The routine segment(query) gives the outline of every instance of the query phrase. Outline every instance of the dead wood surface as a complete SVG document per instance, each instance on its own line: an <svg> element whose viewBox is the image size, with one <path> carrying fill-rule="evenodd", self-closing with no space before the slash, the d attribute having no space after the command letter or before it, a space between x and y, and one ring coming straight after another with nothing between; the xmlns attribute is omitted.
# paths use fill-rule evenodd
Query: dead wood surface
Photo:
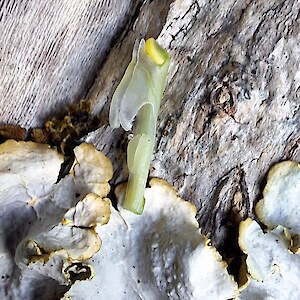
<svg viewBox="0 0 300 300"><path fill-rule="evenodd" d="M67 104L80 100L93 83L95 75L101 64L105 59L113 41L123 30L127 22L131 18L135 3L130 1L61 0L38 0L34 1L28 0L0 0L0 7L0 103L1 109L0 122L5 123L12 123L27 127L37 126L43 123L48 117L59 113L61 108Z"/></svg>
<svg viewBox="0 0 300 300"><path fill-rule="evenodd" d="M157 142L150 175L165 179L175 186L181 196L197 205L200 224L218 247L222 247L230 229L235 230L238 220L252 213L253 203L259 199L266 174L271 165L283 159L300 160L299 143L300 61L299 0L215 1L201 0L155 1L70 1L18 1L8 0L0 2L0 122L18 124L27 127L41 126L49 116L61 113L62 107L86 97L91 101L94 114L100 114L103 123L99 129L90 133L85 139L94 144L112 159L115 171L114 183L124 181L127 177L125 152L128 134L121 129L112 131L108 125L108 110L111 97L129 62L134 41L142 37L157 36L162 45L168 49L172 58L168 81L159 119Z"/></svg>

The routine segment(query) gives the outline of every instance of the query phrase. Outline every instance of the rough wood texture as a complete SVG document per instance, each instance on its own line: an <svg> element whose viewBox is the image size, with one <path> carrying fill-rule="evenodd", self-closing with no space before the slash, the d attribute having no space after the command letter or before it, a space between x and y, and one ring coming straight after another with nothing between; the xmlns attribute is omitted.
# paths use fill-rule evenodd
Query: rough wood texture
<svg viewBox="0 0 300 300"><path fill-rule="evenodd" d="M276 162L288 158L300 160L298 146L299 132L299 51L299 1L262 1L178 1L173 3L159 37L160 42L170 51L173 61L171 66L169 80L161 110L156 149L150 175L163 178L174 184L184 198L194 202L199 210L199 222L217 246L221 248L230 227L234 233L238 221L252 212L253 202L259 199L263 181L270 166ZM110 98L115 86L115 81L119 80L128 61L128 46L145 26L146 21L141 17L136 20L133 32L112 49L106 63L103 67L94 86L91 98L97 101L105 122ZM112 133L109 127L105 126L89 136L88 140L98 144L115 161L116 181L126 180L125 156L122 145L126 144L126 134L119 130ZM142 7L140 15L151 10L150 5Z"/></svg>
<svg viewBox="0 0 300 300"><path fill-rule="evenodd" d="M154 36L167 48L172 57L169 79L162 105L157 136L157 143L150 175L164 178L177 188L181 196L195 203L199 211L199 222L218 247L222 247L230 228L234 232L239 219L252 212L253 203L260 197L261 185L270 166L280 160L290 158L300 161L299 140L299 105L300 101L299 0L215 1L158 1L55 1L23 2L17 5L12 1L4 1L0 13L1 47L1 121L18 123L27 127L39 124L52 113L59 112L62 105L75 101L87 93L97 67L101 65L96 81L88 94L94 108L94 113L101 115L103 126L88 135L86 140L94 143L113 160L115 171L114 183L126 180L127 172L125 163L127 134L120 129L112 131L107 123L109 104L112 94L130 59L131 51L136 38ZM126 23L124 30L119 29ZM106 52L112 46L106 58Z"/></svg>
<svg viewBox="0 0 300 300"><path fill-rule="evenodd" d="M63 0L20 1L10 0L1 0L0 5L0 90L1 122L19 124L27 127L41 125L49 115L56 114L63 105L77 101L84 96L93 82L97 70L105 58L113 40L123 29L126 23L131 16L135 3L130 1L104 1L86 0L81 1Z"/></svg>

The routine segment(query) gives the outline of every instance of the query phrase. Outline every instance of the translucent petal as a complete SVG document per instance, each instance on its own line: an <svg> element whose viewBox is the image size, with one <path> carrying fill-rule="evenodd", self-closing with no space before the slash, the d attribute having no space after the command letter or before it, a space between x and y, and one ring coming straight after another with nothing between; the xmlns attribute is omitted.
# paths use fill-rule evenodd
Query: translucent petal
<svg viewBox="0 0 300 300"><path fill-rule="evenodd" d="M112 98L110 110L109 121L110 119L110 125L114 128L116 128L120 126L119 116L120 110L120 105L127 88L131 80L134 68L136 64L137 58L138 48L139 46L137 42L136 42L134 46L132 57L132 59L126 70L124 75L114 94Z"/></svg>

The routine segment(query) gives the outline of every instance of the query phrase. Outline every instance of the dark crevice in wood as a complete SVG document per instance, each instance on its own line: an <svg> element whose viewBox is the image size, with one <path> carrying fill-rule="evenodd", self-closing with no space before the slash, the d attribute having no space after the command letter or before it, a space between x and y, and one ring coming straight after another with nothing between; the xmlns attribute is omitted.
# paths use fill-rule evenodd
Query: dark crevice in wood
<svg viewBox="0 0 300 300"><path fill-rule="evenodd" d="M233 275L236 281L238 281L240 268L242 263L242 258L243 254L238 245L238 231L239 223L248 217L250 202L245 177L245 173L242 166L237 166L223 178L216 188L214 196L217 199L212 203L214 213L211 219L215 222L209 225L211 225L210 231L212 235L212 242L216 247L228 264L228 272ZM222 237L216 233L223 227L225 228ZM221 218L219 221L216 216L222 211ZM207 222L201 226L206 226Z"/></svg>

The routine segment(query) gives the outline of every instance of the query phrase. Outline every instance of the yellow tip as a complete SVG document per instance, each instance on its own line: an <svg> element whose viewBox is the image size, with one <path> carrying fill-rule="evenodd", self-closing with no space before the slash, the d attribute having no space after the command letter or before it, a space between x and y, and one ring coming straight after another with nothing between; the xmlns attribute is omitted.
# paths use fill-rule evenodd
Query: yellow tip
<svg viewBox="0 0 300 300"><path fill-rule="evenodd" d="M150 38L146 41L145 46L145 50L148 56L158 65L163 65L168 58L168 55L166 51L158 44L154 38Z"/></svg>

